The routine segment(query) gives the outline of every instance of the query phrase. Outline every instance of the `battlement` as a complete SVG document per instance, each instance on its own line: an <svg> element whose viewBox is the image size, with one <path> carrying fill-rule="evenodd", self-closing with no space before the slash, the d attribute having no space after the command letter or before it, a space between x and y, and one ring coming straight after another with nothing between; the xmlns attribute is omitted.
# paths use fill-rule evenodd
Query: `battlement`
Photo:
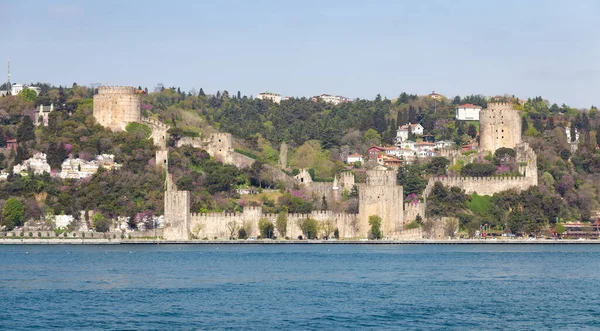
<svg viewBox="0 0 600 331"><path fill-rule="evenodd" d="M366 186L396 186L396 171L390 170L367 170Z"/></svg>
<svg viewBox="0 0 600 331"><path fill-rule="evenodd" d="M98 89L98 94L102 95L105 94L136 94L137 89L135 87L129 86L100 86Z"/></svg>
<svg viewBox="0 0 600 331"><path fill-rule="evenodd" d="M512 189L519 191L525 190L530 187L537 185L537 177L527 176L520 176L498 177L495 176L491 177L433 177L429 179L428 183L422 195L425 197L429 196L436 182L439 182L443 185L449 187L458 187L465 190L465 194L471 194L475 192L481 195L490 195Z"/></svg>
<svg viewBox="0 0 600 331"><path fill-rule="evenodd" d="M153 119L145 117L143 117L140 119L140 123L145 124L149 124L156 127L157 128L167 130L171 127L168 125L158 120Z"/></svg>
<svg viewBox="0 0 600 331"><path fill-rule="evenodd" d="M515 112L514 105L511 103L504 102L501 102L497 103L488 103L488 104L487 108L482 110L483 111L485 112L485 110L498 111L514 110Z"/></svg>

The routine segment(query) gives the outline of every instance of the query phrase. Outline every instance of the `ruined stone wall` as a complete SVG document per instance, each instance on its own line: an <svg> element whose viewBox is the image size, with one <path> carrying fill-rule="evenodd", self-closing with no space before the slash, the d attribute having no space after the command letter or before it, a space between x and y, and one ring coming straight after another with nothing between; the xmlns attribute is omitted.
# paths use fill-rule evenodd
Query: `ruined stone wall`
<svg viewBox="0 0 600 331"><path fill-rule="evenodd" d="M193 147L203 149L216 159L225 164L237 165L235 162L236 160L246 162L250 162L246 159L242 158L241 154L234 156L235 152L232 146L232 135L228 133L217 133L212 135L206 139L195 137L184 137L179 140L176 145L178 147L189 145Z"/></svg>
<svg viewBox="0 0 600 331"><path fill-rule="evenodd" d="M521 141L521 132L522 124L520 114L518 110L514 110L512 103L489 103L488 108L484 109L480 112L480 140L479 151L488 151L494 153L497 149L502 147L511 148L515 148Z"/></svg>
<svg viewBox="0 0 600 331"><path fill-rule="evenodd" d="M384 237L390 237L392 234L402 230L403 224L403 187L396 184L396 172L385 170L371 170L367 172L366 183L359 186L359 213L358 218L359 226L359 235L365 237L370 229L369 220L369 216L376 215L382 217L382 232Z"/></svg>
<svg viewBox="0 0 600 331"><path fill-rule="evenodd" d="M536 186L538 183L537 157L537 156L527 142L523 142L518 144L515 148L516 154L516 161L519 166L519 171L523 176L530 177L533 183L534 181Z"/></svg>
<svg viewBox="0 0 600 331"><path fill-rule="evenodd" d="M151 137L153 140L154 145L162 149L166 148L166 143L168 139L168 135L167 131L169 130L169 126L157 120L152 119L148 118L141 118L139 122L142 124L148 125L152 131L151 133Z"/></svg>
<svg viewBox="0 0 600 331"><path fill-rule="evenodd" d="M134 87L120 86L100 86L97 93L93 98L93 114L96 121L103 126L108 128L115 132L120 131L124 131L126 126L130 122L136 122L140 120L141 116L141 99L140 95L136 94L136 90Z"/></svg>

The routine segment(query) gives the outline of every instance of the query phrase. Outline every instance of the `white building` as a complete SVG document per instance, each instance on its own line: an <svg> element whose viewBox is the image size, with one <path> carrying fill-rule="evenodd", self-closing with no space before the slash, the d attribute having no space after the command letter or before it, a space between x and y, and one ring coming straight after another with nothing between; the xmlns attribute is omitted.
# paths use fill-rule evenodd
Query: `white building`
<svg viewBox="0 0 600 331"><path fill-rule="evenodd" d="M268 92L261 92L257 97L257 99L266 100L270 100L275 103L280 103L281 101L281 95L276 93Z"/></svg>
<svg viewBox="0 0 600 331"><path fill-rule="evenodd" d="M409 140L404 140L400 145L401 148L403 149L407 149L411 150L416 151L416 150L415 146L416 142Z"/></svg>
<svg viewBox="0 0 600 331"><path fill-rule="evenodd" d="M386 150L386 154L398 157L399 158L406 158L415 156L415 152L414 150L396 147L397 148Z"/></svg>
<svg viewBox="0 0 600 331"><path fill-rule="evenodd" d="M424 157L435 157L436 155L437 154L433 151L427 150L419 150L421 151L417 152L417 156L421 158Z"/></svg>
<svg viewBox="0 0 600 331"><path fill-rule="evenodd" d="M348 98L341 96L335 96L327 94L323 94L319 96L314 96L311 101L317 102L321 101L335 105L337 105L344 102L349 102L349 98Z"/></svg>
<svg viewBox="0 0 600 331"><path fill-rule="evenodd" d="M54 110L54 106L52 103L50 106L46 106L40 105L37 112L36 113L34 122L36 126L42 125L44 126L48 126L49 114Z"/></svg>
<svg viewBox="0 0 600 331"><path fill-rule="evenodd" d="M565 134L567 139L567 143L571 143L571 131L570 127L565 127ZM577 129L575 129L575 138L574 142L578 142L579 140L579 133Z"/></svg>
<svg viewBox="0 0 600 331"><path fill-rule="evenodd" d="M59 176L62 178L78 179L90 177L97 172L100 167L102 167L108 170L115 169L117 170L121 168L120 164L114 162L114 155L108 154L97 155L96 160L88 161L78 158L73 159L71 158L65 160L61 167L61 172Z"/></svg>
<svg viewBox="0 0 600 331"><path fill-rule="evenodd" d="M42 174L45 172L50 173L51 171L50 165L47 162L46 154L39 152L34 154L32 158L26 160L21 164L15 165L13 168L13 174L27 175L28 170L32 170L36 175Z"/></svg>
<svg viewBox="0 0 600 331"><path fill-rule="evenodd" d="M446 140L443 140L435 142L435 148L438 149L451 148L455 146L457 144L453 141Z"/></svg>
<svg viewBox="0 0 600 331"><path fill-rule="evenodd" d="M424 151L422 150L430 151L434 151L435 147L435 143L425 142L419 142L414 145L414 148L419 151Z"/></svg>
<svg viewBox="0 0 600 331"><path fill-rule="evenodd" d="M456 117L455 115L456 120L468 120L479 121L479 112L481 111L482 107L476 105L470 104L464 104L459 106L458 106L456 110Z"/></svg>
<svg viewBox="0 0 600 331"><path fill-rule="evenodd" d="M434 91L432 91L432 93L428 95L430 97L437 100L438 99L440 99L444 96L440 94L439 94Z"/></svg>
<svg viewBox="0 0 600 331"><path fill-rule="evenodd" d="M397 131L396 142L399 143L403 142L407 140L408 140L409 130L409 126L411 132L416 135L423 135L424 131L424 127L419 124L412 124L411 123L400 126Z"/></svg>
<svg viewBox="0 0 600 331"><path fill-rule="evenodd" d="M16 83L12 85L10 92L11 95L15 96L25 89L30 89L36 92L38 96L41 92L41 88L32 86L29 86L25 84L16 84ZM6 96L8 93L8 91L4 90L0 92L0 96Z"/></svg>
<svg viewBox="0 0 600 331"><path fill-rule="evenodd" d="M347 158L347 164L352 164L356 162L360 162L362 165L364 162L364 160L362 155L360 154L349 154Z"/></svg>

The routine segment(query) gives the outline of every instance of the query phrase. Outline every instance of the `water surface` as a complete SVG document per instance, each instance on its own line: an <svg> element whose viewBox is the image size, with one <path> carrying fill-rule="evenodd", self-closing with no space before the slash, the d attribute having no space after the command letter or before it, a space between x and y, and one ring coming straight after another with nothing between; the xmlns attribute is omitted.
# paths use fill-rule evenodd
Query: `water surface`
<svg viewBox="0 0 600 331"><path fill-rule="evenodd" d="M0 330L56 329L254 329L456 329L600 329L600 246L586 245L285 245L110 245L104 246L0 245Z"/></svg>

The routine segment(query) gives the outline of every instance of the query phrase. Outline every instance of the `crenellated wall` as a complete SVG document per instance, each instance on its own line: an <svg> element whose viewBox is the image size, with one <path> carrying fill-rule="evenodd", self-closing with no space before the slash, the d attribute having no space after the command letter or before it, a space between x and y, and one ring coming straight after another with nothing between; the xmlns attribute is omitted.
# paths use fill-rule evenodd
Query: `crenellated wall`
<svg viewBox="0 0 600 331"><path fill-rule="evenodd" d="M433 177L429 179L428 184L423 194L426 198L430 194L435 182L439 182L448 187L458 187L464 189L466 194L471 194L475 192L479 195L492 195L496 193L512 189L519 191L525 190L532 186L537 186L537 176L535 177Z"/></svg>
<svg viewBox="0 0 600 331"><path fill-rule="evenodd" d="M139 122L142 124L148 125L152 129L151 136L155 145L162 149L166 149L166 143L168 138L168 134L169 126L157 120L152 119L148 118L141 118Z"/></svg>
<svg viewBox="0 0 600 331"><path fill-rule="evenodd" d="M250 231L249 236L256 236L260 235L258 224L259 220L263 218L269 220L275 224L278 214L263 214L261 207L245 207L243 213L214 213L200 214L192 213L190 217L190 233L198 238L221 239L228 239L231 234L231 229L234 229L234 236L237 236L237 229L244 227ZM296 238L302 234L300 226L301 222L308 218L312 218L322 223L328 221L333 221L334 228L338 228L339 232L341 238L355 238L358 232L357 227L357 214L335 213L328 211L313 211L312 213L306 214L288 214L287 237ZM276 229L276 236L280 236ZM324 234L320 233L319 238Z"/></svg>
<svg viewBox="0 0 600 331"><path fill-rule="evenodd" d="M96 121L103 126L108 128L116 132L125 130L126 126L129 122L136 122L140 120L141 116L141 98L134 87L124 86L102 86L98 88L98 93L93 98L93 114Z"/></svg>
<svg viewBox="0 0 600 331"><path fill-rule="evenodd" d="M425 216L426 205L425 203L417 202L415 203L404 203L404 210L403 208L404 216L404 225L405 225L415 220L416 220L417 215L420 215L424 220L426 215Z"/></svg>

